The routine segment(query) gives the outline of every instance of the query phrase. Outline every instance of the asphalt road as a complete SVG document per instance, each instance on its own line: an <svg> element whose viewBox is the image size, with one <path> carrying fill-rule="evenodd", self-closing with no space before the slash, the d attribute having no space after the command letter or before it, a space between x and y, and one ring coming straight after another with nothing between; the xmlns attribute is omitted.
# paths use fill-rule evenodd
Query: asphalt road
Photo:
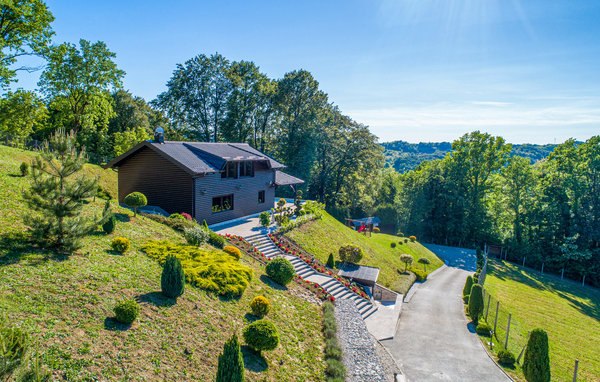
<svg viewBox="0 0 600 382"><path fill-rule="evenodd" d="M401 365L409 382L441 381L482 382L511 381L488 356L476 334L471 332L464 311L462 300L462 291L466 277L475 269L475 252L454 248L438 246L427 246L450 265L438 272L418 288L408 303L403 306L398 329L394 339L382 342Z"/></svg>

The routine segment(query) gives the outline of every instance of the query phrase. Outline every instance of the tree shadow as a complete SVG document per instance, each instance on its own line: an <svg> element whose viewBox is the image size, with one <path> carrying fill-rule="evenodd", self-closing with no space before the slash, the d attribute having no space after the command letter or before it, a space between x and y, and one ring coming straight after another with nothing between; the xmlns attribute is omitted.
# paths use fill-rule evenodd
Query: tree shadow
<svg viewBox="0 0 600 382"><path fill-rule="evenodd" d="M218 295L219 300L223 302L238 301L241 299L241 295Z"/></svg>
<svg viewBox="0 0 600 382"><path fill-rule="evenodd" d="M268 365L266 359L261 355L263 354L258 353L246 345L241 345L241 350L243 358L245 368L250 371L258 373L263 372L268 369Z"/></svg>
<svg viewBox="0 0 600 382"><path fill-rule="evenodd" d="M260 319L260 317L258 317L250 313L246 313L244 316L245 319L250 323L254 322Z"/></svg>
<svg viewBox="0 0 600 382"><path fill-rule="evenodd" d="M135 298L137 302L149 303L158 307L170 307L176 304L177 300L173 298L166 297L160 292L155 291L140 295Z"/></svg>
<svg viewBox="0 0 600 382"><path fill-rule="evenodd" d="M105 250L105 253L116 256L122 256L124 255L120 252L113 250Z"/></svg>
<svg viewBox="0 0 600 382"><path fill-rule="evenodd" d="M132 324L124 324L117 321L112 317L106 317L104 321L104 327L106 330L115 331L125 331L131 328Z"/></svg>
<svg viewBox="0 0 600 382"><path fill-rule="evenodd" d="M20 174L11 173L7 175L14 178L19 177L17 178L22 178L27 177Z"/></svg>
<svg viewBox="0 0 600 382"><path fill-rule="evenodd" d="M59 253L46 249L41 248L30 241L28 236L24 232L16 233L13 232L0 235L0 265L10 265L20 262L25 257L31 254L37 254L43 257L34 259L33 258L34 266L36 262L43 262L49 260L62 261L68 259L68 255Z"/></svg>
<svg viewBox="0 0 600 382"><path fill-rule="evenodd" d="M260 278L261 281L268 286L274 289L276 289L282 291L288 290L288 288L272 280L272 279L265 275L261 275Z"/></svg>
<svg viewBox="0 0 600 382"><path fill-rule="evenodd" d="M115 213L114 215L117 221L122 222L128 222L132 219L131 218L129 215L121 213Z"/></svg>
<svg viewBox="0 0 600 382"><path fill-rule="evenodd" d="M470 333L476 333L476 327L473 321L472 321L467 324L467 328Z"/></svg>

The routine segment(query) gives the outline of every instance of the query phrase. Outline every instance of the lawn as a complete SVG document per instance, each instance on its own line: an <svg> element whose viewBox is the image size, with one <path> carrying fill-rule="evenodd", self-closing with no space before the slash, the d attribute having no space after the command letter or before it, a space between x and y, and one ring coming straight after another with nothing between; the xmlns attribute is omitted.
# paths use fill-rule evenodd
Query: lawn
<svg viewBox="0 0 600 382"><path fill-rule="evenodd" d="M493 297L498 299L502 308L512 313L514 322L518 324L515 330L526 333L533 328L541 328L547 331L549 337L550 357L553 380L572 380L574 360L579 359L579 381L596 381L600 380L600 303L600 290L581 286L569 281L563 281L556 277L543 275L537 272L531 272L508 262L490 261L485 283L485 287Z"/></svg>
<svg viewBox="0 0 600 382"><path fill-rule="evenodd" d="M243 346L247 381L324 381L323 338L320 331L321 308L299 297L307 294L305 290L295 286L285 289L275 285L265 276L262 267L254 260L242 257L241 262L253 270L254 277L240 299L221 298L187 284L185 294L174 304L160 295L160 264L139 250L148 239L167 239L181 243L181 235L170 228L140 216L133 218L131 212L113 205L113 211L119 214L116 231L109 236L99 231L84 240L84 249L64 258L28 245L21 218L26 209L21 196L29 181L17 175L19 163L32 158L32 153L0 146L0 224L3 228L0 237L0 302L9 320L27 329L39 345L41 359L52 371L56 379L72 381L93 380L133 380L146 381L181 380L213 380L216 372L217 358L226 339L234 332L241 334L241 329L250 320L249 303L254 296L263 295L271 300L272 310L267 317L273 321L280 331L280 344L277 349L259 356ZM114 303L123 297L134 298L142 304L140 318L129 329L118 325L111 319ZM100 182L112 195L116 195L116 172L87 165L86 174L100 176ZM133 248L124 255L115 255L110 249L110 240L117 236L129 237ZM105 201L98 199L84 207L89 213L100 214Z"/></svg>
<svg viewBox="0 0 600 382"><path fill-rule="evenodd" d="M380 268L379 283L401 293L406 293L416 278L412 273L404 274L404 264L400 260L400 254L411 254L414 258L413 266L422 268L421 264L417 263L418 258L427 257L432 263L426 268L429 273L444 264L436 255L417 242L404 243L405 238L375 232L370 238L347 227L325 212L323 218L319 220L314 220L294 229L286 234L306 250L325 263L330 252L338 259L338 251L340 246L349 243L357 244L363 249L365 254L361 264ZM390 247L392 242L398 243L395 248Z"/></svg>

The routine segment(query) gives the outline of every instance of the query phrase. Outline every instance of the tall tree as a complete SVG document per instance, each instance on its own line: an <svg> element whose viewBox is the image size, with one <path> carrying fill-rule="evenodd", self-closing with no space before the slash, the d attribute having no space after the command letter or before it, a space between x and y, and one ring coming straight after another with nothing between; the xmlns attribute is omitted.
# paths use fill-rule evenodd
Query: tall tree
<svg viewBox="0 0 600 382"><path fill-rule="evenodd" d="M16 72L20 70L30 71L38 69L24 66L14 69L10 67L16 63L19 57L30 55L37 55L42 56L46 54L51 38L54 33L50 24L54 21L54 17L44 2L40 0L2 0L0 4L0 86L7 87L10 82L15 80Z"/></svg>
<svg viewBox="0 0 600 382"><path fill-rule="evenodd" d="M0 131L14 136L21 140L25 139L28 136L34 131L42 127L46 122L48 115L46 107L42 99L36 93L17 88L15 92L9 91L4 99L0 99Z"/></svg>

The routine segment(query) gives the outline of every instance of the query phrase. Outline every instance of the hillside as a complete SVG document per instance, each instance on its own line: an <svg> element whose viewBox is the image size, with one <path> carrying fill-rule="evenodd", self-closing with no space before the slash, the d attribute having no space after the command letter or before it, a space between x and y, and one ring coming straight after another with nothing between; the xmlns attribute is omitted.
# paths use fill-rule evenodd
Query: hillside
<svg viewBox="0 0 600 382"><path fill-rule="evenodd" d="M20 162L32 159L33 153L0 146L0 224L3 228L0 237L0 301L9 320L27 329L39 345L41 359L52 371L56 379L73 381L88 380L131 380L148 381L179 380L208 381L214 379L218 356L226 339L235 331L239 333L248 320L249 302L258 294L268 297L273 305L269 317L280 330L280 345L275 351L263 353L264 359L243 346L247 381L323 381L325 366L322 356L321 309L298 296L306 296L306 291L295 286L285 289L273 286L255 261L242 257L242 263L254 269L254 278L240 299L220 298L188 285L185 293L174 306L160 295L160 266L138 249L149 239L166 239L181 241L181 236L170 228L140 216L133 218L131 212L113 205L119 221L114 233L107 235L100 231L85 239L83 249L65 258L33 247L27 242L20 216L27 211L20 195L28 185L28 179L17 175ZM128 329L114 324L112 310L115 302L124 297L134 298L141 303L140 319ZM100 182L112 195L116 195L116 172L87 165L86 174L100 176ZM133 248L123 256L109 252L111 239L116 236L129 237ZM98 199L84 207L91 213L100 214L105 200Z"/></svg>
<svg viewBox="0 0 600 382"><path fill-rule="evenodd" d="M395 141L380 144L384 147L384 152L386 165L401 173L412 170L417 167L420 163L427 160L442 159L445 155L451 151L451 142L430 142L410 143L403 141ZM541 145L531 144L512 144L513 149L512 154L529 158L533 163L547 157L549 153L553 151L556 145L552 144Z"/></svg>
<svg viewBox="0 0 600 382"><path fill-rule="evenodd" d="M400 260L400 254L409 254L413 256L415 262L412 266L423 267L416 261L422 257L427 257L432 263L427 267L430 272L440 267L443 263L437 256L417 242L404 243L404 238L375 232L370 238L347 227L325 212L322 219L311 221L285 234L295 241L307 251L325 263L330 252L337 260L339 247L345 244L352 243L359 245L364 251L365 255L360 264L365 265L379 267L380 271L378 283L404 294L412 284L415 278L413 274L403 274L404 264ZM390 247L392 242L398 243L395 248Z"/></svg>
<svg viewBox="0 0 600 382"><path fill-rule="evenodd" d="M563 281L556 277L528 271L516 265L506 262L490 261L485 283L485 287L495 299L499 300L502 308L513 315L512 332L520 331L522 342L519 346L524 346L527 331L536 328L542 328L547 331L549 339L552 380L571 380L575 359L579 360L579 380L591 381L600 379L600 354L597 350L600 339L600 290L584 287L569 281ZM517 354L521 349L512 342L510 349ZM506 324L505 314L498 324L504 328Z"/></svg>

